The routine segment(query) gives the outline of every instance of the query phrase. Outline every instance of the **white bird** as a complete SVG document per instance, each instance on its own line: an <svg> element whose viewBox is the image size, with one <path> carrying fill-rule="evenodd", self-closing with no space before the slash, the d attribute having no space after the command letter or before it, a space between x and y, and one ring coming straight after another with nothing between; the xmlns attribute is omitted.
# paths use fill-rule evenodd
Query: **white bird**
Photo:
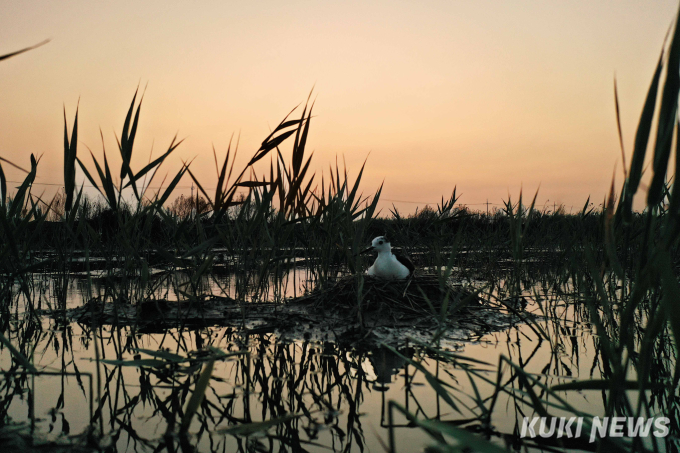
<svg viewBox="0 0 680 453"><path fill-rule="evenodd" d="M368 275L382 278L393 279L406 279L414 272L415 268L412 262L406 256L399 254L392 254L390 242L383 236L379 236L374 239L371 246L361 253L366 253L374 250L378 252L378 256L373 264L367 271Z"/></svg>

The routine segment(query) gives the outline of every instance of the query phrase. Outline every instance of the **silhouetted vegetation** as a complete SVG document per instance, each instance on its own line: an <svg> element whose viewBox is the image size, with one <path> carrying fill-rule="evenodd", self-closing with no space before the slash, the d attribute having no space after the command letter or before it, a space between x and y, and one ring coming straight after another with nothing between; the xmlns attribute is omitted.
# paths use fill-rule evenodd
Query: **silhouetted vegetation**
<svg viewBox="0 0 680 453"><path fill-rule="evenodd" d="M135 92L118 141L121 168L111 169L104 148L102 161L78 149L78 111L71 126L64 125L64 191L45 201L32 191L41 160L32 155L29 164L1 160L27 173L22 184L11 194L0 163L0 342L5 352L0 387L0 433L20 432L5 442L35 441L35 379L55 373L63 380L48 429L84 449L192 451L199 443L202 450L297 451L323 445L339 451L363 451L368 440L360 419L362 402L375 390L383 397L380 422L388 431L385 447L393 451L398 430L415 428L432 439L432 451L474 450L497 451L502 447L569 448L632 451L672 449L679 435L677 346L680 333L678 268L680 227L680 191L675 179L668 183L668 162L680 162L677 117L680 58L680 29L675 29L666 55L659 58L639 124L630 167L620 192L614 186L599 209L586 202L580 213L541 212L521 194L488 216L459 206L455 192L436 207L405 217L394 210L379 217L376 208L382 189L366 197L359 190L364 166L353 180L337 165L324 175L309 173L311 157L305 150L314 106L308 102L285 117L262 143L244 168L234 170L235 145L222 154L213 149L218 182L214 193L208 193L187 162L155 192L149 191L161 165L181 143L174 137L162 155L138 170L131 165L141 108ZM671 435L665 441L609 438L590 444L582 440L518 439L518 423L532 414L548 417L566 414L582 416L591 424L594 415L649 417L662 414L671 419ZM374 236L385 235L407 251L426 276L430 290L417 293L418 306L396 306L406 296L411 280L382 290L363 275L367 259L359 253ZM505 332L508 350L494 363L456 351L445 341L464 323L468 337L478 339L491 332ZM67 378L73 376L90 408L82 437L73 438L65 412ZM644 212L634 212L631 203L640 186L650 133L656 132L651 183ZM219 327L190 325L181 308L188 306L199 320L216 300L232 309ZM392 375L403 368L403 400L383 400ZM173 306L173 327L163 324L160 335L142 320L166 315ZM187 174L198 189L193 197L174 196L175 188ZM575 404L574 393L599 390L598 407ZM330 339L333 304L350 328ZM374 319L389 317L400 330L388 341ZM27 404L30 430L10 414L12 404ZM162 424L152 439L138 434L141 418ZM285 284L302 273L305 295L287 292ZM471 299L500 317L487 319L460 301ZM95 199L84 196L77 172L101 194ZM282 311L291 301L314 300L304 311ZM514 418L514 428L500 432L494 425L501 417ZM272 335L301 328L306 331L287 342ZM390 310L382 310L376 300L391 297ZM80 369L86 352L92 362L87 372ZM426 402L415 384L427 384ZM47 350L57 361L40 363ZM461 283L465 292L454 292L451 281ZM659 85L663 85L659 109L655 116ZM425 337L406 327L428 329ZM109 325L100 323L106 306ZM312 340L314 329L326 336ZM375 376L367 377L369 362Z"/></svg>

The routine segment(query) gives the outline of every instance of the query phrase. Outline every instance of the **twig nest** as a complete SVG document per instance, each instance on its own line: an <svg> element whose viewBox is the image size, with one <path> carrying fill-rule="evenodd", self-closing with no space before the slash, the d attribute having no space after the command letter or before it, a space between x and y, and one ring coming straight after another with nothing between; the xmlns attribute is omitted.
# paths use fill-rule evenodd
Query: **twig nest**
<svg viewBox="0 0 680 453"><path fill-rule="evenodd" d="M403 280L393 280L383 279L366 275L355 275L344 277L324 289L314 292L306 297L317 307L326 310L335 310L359 309L364 312L369 311L386 309L393 312L402 312L415 315L428 316L438 315L463 308L481 304L480 300L474 292L460 285L454 284L435 274L415 275Z"/></svg>

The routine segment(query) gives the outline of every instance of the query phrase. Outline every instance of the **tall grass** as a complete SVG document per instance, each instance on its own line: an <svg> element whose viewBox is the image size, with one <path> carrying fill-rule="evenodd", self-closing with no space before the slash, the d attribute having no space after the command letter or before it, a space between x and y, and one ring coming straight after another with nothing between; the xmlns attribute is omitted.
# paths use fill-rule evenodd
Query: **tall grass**
<svg viewBox="0 0 680 453"><path fill-rule="evenodd" d="M677 344L680 339L680 317L677 306L680 301L677 260L680 231L680 184L677 177L680 166L680 145L677 112L680 83L680 27L677 23L666 55L662 54L654 73L638 125L633 154L623 187L617 197L614 182L598 219L599 238L587 237L570 245L572 265L561 281L570 281L576 288L577 303L583 304L588 321L595 327L598 355L601 362L601 377L594 379L576 379L564 384L549 386L542 382L544 376L528 373L522 366L502 356L497 366L496 377L474 369L461 358L435 346L431 351L467 370L473 381L485 382L496 389L489 398L473 397L480 414L489 414L499 393L507 393L517 402L524 416L534 415L548 417L567 414L585 417L588 425L595 415L641 417L665 415L671 418L671 437L680 434L677 416L680 373ZM431 433L437 443L433 451L452 451L467 446L483 451L497 451L495 444L481 442L468 434L442 423L419 420L402 407L393 404L392 409L400 411ZM506 204L510 237L509 244L516 273L524 260L525 219L531 219L533 205L524 215L521 198L516 212L509 200ZM649 139L653 131L655 136L651 181L646 199L646 208L641 216L632 210L633 199L640 188ZM584 413L569 403L571 392L602 391L606 401L603 414ZM614 438L598 439L596 448L601 451L646 451L640 438L624 441ZM434 390L456 411L460 410L451 397L451 392L431 376ZM537 324L534 332L551 344L559 340L559 335L549 335ZM543 440L548 445L567 446L566 440ZM660 101L658 93L661 76L665 72ZM676 162L675 172L670 172L668 167L671 160ZM587 203L580 217L582 221L591 214L586 211ZM520 294L522 290L514 284L511 293ZM653 438L652 448L657 451L661 448ZM668 184L669 173L674 176ZM588 448L586 443L577 448Z"/></svg>
<svg viewBox="0 0 680 453"><path fill-rule="evenodd" d="M239 139L232 141L221 159L213 148L217 185L211 194L187 161L156 193L149 190L162 165L183 142L175 137L160 156L138 170L131 164L142 106L136 90L117 139L120 168L110 167L102 133L102 159L84 157L78 145L79 119L78 108L70 128L64 112L64 191L48 201L32 192L41 159L31 156L28 168L0 157L0 341L13 355L13 372L44 372L32 363L33 348L43 327L39 316L45 308L62 314L61 323L66 326L70 287L76 273L85 277L84 305L93 310L109 302L119 309L135 304L141 323L146 306L162 303L161 288L171 287L183 303L201 306L212 296L232 296L240 306L243 327L254 302L286 300L279 286L285 276L304 270L311 290L325 288L342 276L353 274L358 279L357 312L363 327L363 262L359 252L374 236L387 234L395 244L407 244L416 264L441 275L443 285L452 277L485 281L506 311L521 315L523 298L533 296L545 317L560 317L553 294L563 296L581 319L595 327L600 377L552 386L504 356L494 366L443 349L437 344L417 343L421 353L412 357L395 348L391 351L423 375L439 398L455 413L464 413L461 397L421 363L432 356L463 369L473 386L471 418L489 438L498 395L508 394L520 412L548 416L566 412L590 417L569 404L569 392L597 389L606 391L605 415L653 415L656 410L677 414L679 371L677 367L680 288L676 263L680 230L680 189L668 181L670 161L680 168L677 111L680 58L680 33L676 27L666 56L659 59L639 123L631 162L619 195L614 186L599 211L586 202L581 212L571 215L561 211L550 214L535 209L536 195L528 207L520 196L489 216L459 206L456 190L436 207L405 218L394 208L389 217L380 217L376 207L383 187L368 197L360 192L365 163L354 178L337 163L321 176L310 172L311 155L306 149L314 105L308 102L290 112L263 141L243 168L234 168ZM264 368L253 368L246 352L226 356L218 351L173 353L144 350L136 342L137 327L107 330L92 317L99 385L103 392L91 423L103 431L104 401L127 402L111 409L111 430L117 413L130 420L137 401L150 401L168 422L167 445L173 444L176 424L184 431L197 419L205 428L212 403L206 398L214 361L237 360L243 385L266 387ZM301 419L276 401L285 393L282 378L269 396L269 422L234 418L230 406L220 412L243 433L273 427L294 448L302 447L295 434ZM496 452L497 446L439 420L427 420L393 403L389 406L432 435L439 452L467 447ZM350 367L361 371L361 353L350 363L335 350L336 361L315 357L327 374L327 387L338 388L352 409L348 422L358 441L360 386L351 394ZM656 122L652 180L643 214L633 211L633 199L639 190L654 117ZM553 330L529 315L524 319L537 337L555 349L569 337L559 327ZM128 395L121 366L139 367L145 378L139 396ZM198 188L197 198L170 205L180 181L188 175ZM2 163L24 171L24 180L10 197ZM172 380L171 396L160 397L145 373L158 373L158 379ZM10 319L25 318L19 347L9 341ZM234 292L225 287L215 295L205 282L221 286L219 274L235 275ZM100 357L100 345L105 334L116 344L116 357ZM77 184L79 171L98 192L98 199L88 198ZM449 311L445 308L430 319L439 326L437 341L448 324ZM604 442L602 448L643 450L641 443ZM46 298L37 274L50 272L52 297ZM72 339L64 327L60 344L63 358ZM150 354L152 359L124 360L127 352ZM664 69L666 74L657 115L659 85ZM275 359L281 368L288 366L279 350ZM319 387L316 396L323 402L328 388ZM483 396L481 385L492 386L492 395ZM545 294L531 294L539 281ZM299 408L310 421L312 408ZM678 435L677 418L673 418L672 434ZM186 326L178 321L180 335Z"/></svg>

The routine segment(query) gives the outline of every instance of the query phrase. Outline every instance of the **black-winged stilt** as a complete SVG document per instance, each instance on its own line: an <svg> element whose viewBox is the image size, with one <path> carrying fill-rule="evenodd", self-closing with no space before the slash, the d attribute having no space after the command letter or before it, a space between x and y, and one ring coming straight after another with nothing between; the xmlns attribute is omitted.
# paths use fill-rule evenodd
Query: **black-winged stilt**
<svg viewBox="0 0 680 453"><path fill-rule="evenodd" d="M361 253L366 253L372 251L378 251L378 256L373 264L367 271L368 275L382 278L393 279L405 279L412 275L415 269L413 263L404 255L392 253L390 242L383 236L379 236L374 239L371 246Z"/></svg>

